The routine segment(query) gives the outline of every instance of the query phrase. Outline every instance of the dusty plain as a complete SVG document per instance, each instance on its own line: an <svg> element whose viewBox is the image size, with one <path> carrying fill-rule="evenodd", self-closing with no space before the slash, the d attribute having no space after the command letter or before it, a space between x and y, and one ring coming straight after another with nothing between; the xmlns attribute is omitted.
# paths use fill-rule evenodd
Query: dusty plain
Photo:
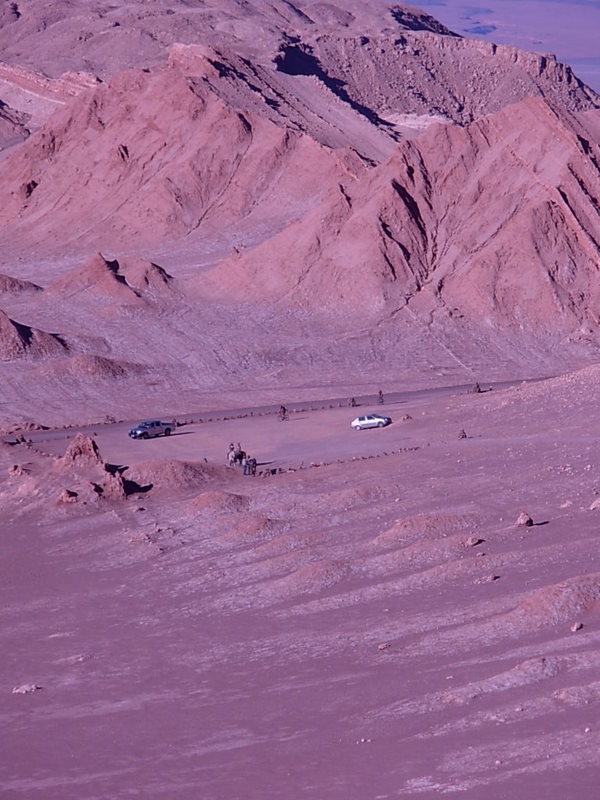
<svg viewBox="0 0 600 800"><path fill-rule="evenodd" d="M105 2L20 0L0 6L0 538L0 797L10 800L170 800L464 798L471 800L578 800L595 797L600 780L600 482L598 396L600 385L600 96L552 56L460 37L420 10L383 2ZM126 431L145 416L177 422L170 437L134 442ZM258 461L256 477L226 466L227 445L238 442ZM385 412L394 422L383 429L354 432L350 420L368 412ZM280 402L290 409L287 422L277 419Z"/></svg>
<svg viewBox="0 0 600 800"><path fill-rule="evenodd" d="M388 402L383 408L395 421L388 429L350 431L351 408L294 410L283 424L272 411L181 426L171 438L132 442L118 425L95 430L102 454L140 489L116 500L85 490L95 467L84 458L65 465L54 455L65 451L73 433L38 433L34 442L4 446L1 502L4 518L2 719L6 737L3 790L6 797L83 798L120 797L400 797L458 793L462 796L569 798L592 796L597 779L600 568L597 555L599 474L595 394L600 374L594 367L572 376L474 394L465 390ZM221 466L229 440L239 440L259 457L257 478ZM521 512L530 514L534 525L515 525ZM26 694L11 694L11 688L41 687Z"/></svg>

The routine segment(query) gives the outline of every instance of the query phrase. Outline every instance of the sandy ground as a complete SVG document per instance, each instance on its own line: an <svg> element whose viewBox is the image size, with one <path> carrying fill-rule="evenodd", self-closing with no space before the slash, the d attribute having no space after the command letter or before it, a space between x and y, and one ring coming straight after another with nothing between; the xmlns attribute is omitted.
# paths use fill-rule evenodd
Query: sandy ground
<svg viewBox="0 0 600 800"><path fill-rule="evenodd" d="M590 798L597 783L600 566L595 545L598 511L589 510L600 487L593 411L598 372L594 368L571 377L484 393L425 397L383 407L395 420L388 429L352 433L349 408L296 412L283 424L271 414L183 426L169 439L131 442L120 425L97 431L103 458L129 467L124 474L152 480L152 489L112 501L82 489L96 466L85 462L69 465L41 452L65 452L66 432L41 432L33 445L4 446L0 501L4 518L2 626L1 723L11 734L4 747L3 796L14 798L241 798L278 797L379 798L452 794L473 798ZM260 460L293 470L254 480L220 465L231 439L253 448ZM79 491L76 502L57 501L64 488ZM533 526L514 525L521 511L531 515Z"/></svg>

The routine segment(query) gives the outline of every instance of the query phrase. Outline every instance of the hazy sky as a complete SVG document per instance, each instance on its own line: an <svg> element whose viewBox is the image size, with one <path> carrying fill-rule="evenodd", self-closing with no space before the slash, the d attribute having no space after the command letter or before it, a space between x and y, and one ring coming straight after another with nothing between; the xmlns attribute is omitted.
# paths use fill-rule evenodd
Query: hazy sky
<svg viewBox="0 0 600 800"><path fill-rule="evenodd" d="M493 0L478 2L459 0L406 0L411 4L422 8L457 33L500 43L513 44L524 49L555 54L559 60L570 64L577 76L600 93L600 0Z"/></svg>

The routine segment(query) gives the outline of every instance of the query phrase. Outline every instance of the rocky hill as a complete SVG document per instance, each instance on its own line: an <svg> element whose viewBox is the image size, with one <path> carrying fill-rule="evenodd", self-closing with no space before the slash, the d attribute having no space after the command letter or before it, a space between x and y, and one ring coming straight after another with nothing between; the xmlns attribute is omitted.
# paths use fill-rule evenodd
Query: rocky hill
<svg viewBox="0 0 600 800"><path fill-rule="evenodd" d="M0 178L5 198L0 211L1 270L7 280L35 283L47 291L5 293L5 312L34 329L60 331L70 342L69 360L82 355L88 364L135 363L160 394L215 391L244 382L250 392L278 392L282 382L346 386L356 363L364 364L364 381L395 372L469 379L482 368L497 375L534 374L596 359L598 350L600 235L600 98L554 57L461 38L415 8L385 3L262 2L148 3L44 3L33 0L6 5L0 20L4 64L0 69ZM160 358L138 353L141 340L159 346ZM71 394L89 399L91 388L82 384ZM77 374L54 365L46 374ZM242 317L245 336L232 339ZM185 356L186 370L175 366Z"/></svg>

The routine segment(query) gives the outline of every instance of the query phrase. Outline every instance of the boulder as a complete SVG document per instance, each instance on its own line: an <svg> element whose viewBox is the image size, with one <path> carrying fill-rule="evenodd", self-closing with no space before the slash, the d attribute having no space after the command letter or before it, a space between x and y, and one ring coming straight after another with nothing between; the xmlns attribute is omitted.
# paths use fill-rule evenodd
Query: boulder
<svg viewBox="0 0 600 800"><path fill-rule="evenodd" d="M528 527L533 526L533 519L525 512L521 512L515 522L515 526L524 526Z"/></svg>

